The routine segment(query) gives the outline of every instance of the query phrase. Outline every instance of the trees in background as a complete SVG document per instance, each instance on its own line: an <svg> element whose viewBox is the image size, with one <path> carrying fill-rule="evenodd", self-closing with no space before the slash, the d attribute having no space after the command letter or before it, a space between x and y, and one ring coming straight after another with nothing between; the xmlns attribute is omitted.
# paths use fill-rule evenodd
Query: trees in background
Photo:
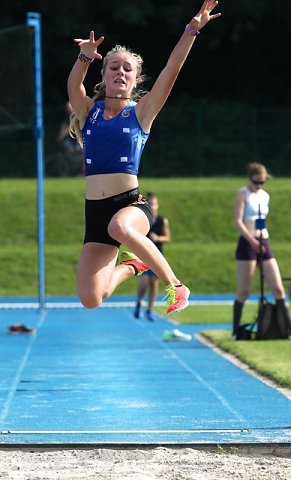
<svg viewBox="0 0 291 480"><path fill-rule="evenodd" d="M289 39L291 23L291 14L288 0L242 0L235 2L228 0L221 0L217 9L223 13L223 17L211 25L207 26L197 41L198 45L191 53L175 88L175 94L185 93L198 97L208 96L238 99L253 103L286 104L290 97L290 86L291 75ZM66 95L66 79L79 49L73 44L73 38L81 36L86 37L91 29L106 37L101 49L105 52L118 42L131 47L142 54L149 79L149 85L159 72L188 20L199 7L201 1L185 0L138 0L96 2L92 0L62 0L62 2L17 0L12 3L6 1L1 9L0 29L25 22L27 11L37 11L42 14L43 28L44 88L45 100L50 103L65 101ZM94 65L89 74L88 79L89 87L99 79L99 67Z"/></svg>
<svg viewBox="0 0 291 480"><path fill-rule="evenodd" d="M155 140L146 149L142 175L162 175L176 171L182 157L185 165L185 175L238 174L243 171L243 166L248 160L265 159L274 174L289 174L291 147L289 136L291 125L290 90L291 78L290 43L291 11L288 0L221 0L216 10L222 12L222 18L204 27L177 80L167 106L155 123L152 134ZM78 46L72 41L76 37L88 37L90 30L94 29L96 37L101 34L106 36L99 53L104 54L116 44L126 45L143 56L148 89L165 64L185 25L198 9L202 0L119 0L108 0L104 2L89 0L64 0L57 2L46 0L17 0L4 3L1 9L0 29L26 23L27 11L41 12L42 16L43 44L43 75L45 118L45 154L54 154L56 150L56 136L63 117L63 107L67 99L67 78L78 53ZM7 160L0 165L0 176L29 176L34 174L35 167L32 153L33 145L26 132L18 132L17 142L11 142L11 138L3 135L1 139ZM100 79L100 63L96 60L90 67L86 80L88 95L92 95L94 86ZM5 61L10 52L2 51L2 67L7 68ZM10 48L16 48L16 41ZM19 147L22 153L19 157Z"/></svg>

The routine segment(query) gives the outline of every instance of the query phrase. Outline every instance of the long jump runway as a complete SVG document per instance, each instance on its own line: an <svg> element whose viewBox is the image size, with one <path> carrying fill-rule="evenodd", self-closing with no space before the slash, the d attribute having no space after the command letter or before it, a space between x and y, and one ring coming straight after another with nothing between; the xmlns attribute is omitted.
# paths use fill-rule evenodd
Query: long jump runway
<svg viewBox="0 0 291 480"><path fill-rule="evenodd" d="M96 310L54 308L39 313L28 308L23 310L1 310L0 315L0 440L1 445L62 444L119 444L200 444L291 443L291 402L284 395L237 367L196 339L186 343L163 342L163 330L175 328L159 316L155 322L134 319L131 308L103 308ZM33 335L9 335L6 330L9 325L20 322L37 328ZM210 326L184 326L179 328L185 332L204 330Z"/></svg>

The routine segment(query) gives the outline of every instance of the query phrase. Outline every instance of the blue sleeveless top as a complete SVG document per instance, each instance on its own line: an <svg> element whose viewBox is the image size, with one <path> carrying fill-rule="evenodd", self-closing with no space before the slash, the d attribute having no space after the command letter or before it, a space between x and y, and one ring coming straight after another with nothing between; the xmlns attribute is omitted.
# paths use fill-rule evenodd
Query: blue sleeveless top
<svg viewBox="0 0 291 480"><path fill-rule="evenodd" d="M138 174L141 155L149 135L142 130L137 119L134 107L137 102L131 102L117 115L113 119L106 120L103 118L104 108L104 101L100 100L95 102L94 106L89 113L82 130L84 154L85 158L85 176L99 174L122 173L126 173L134 175Z"/></svg>

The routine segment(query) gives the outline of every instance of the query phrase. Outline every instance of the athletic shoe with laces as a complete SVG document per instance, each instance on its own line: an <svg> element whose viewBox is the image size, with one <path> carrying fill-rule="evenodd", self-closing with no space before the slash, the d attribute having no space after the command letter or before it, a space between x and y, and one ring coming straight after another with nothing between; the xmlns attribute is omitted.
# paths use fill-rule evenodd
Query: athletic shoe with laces
<svg viewBox="0 0 291 480"><path fill-rule="evenodd" d="M145 271L149 270L149 267L138 258L137 256L130 252L126 251L122 251L120 255L120 258L123 264L132 266L134 268L135 274L136 276L140 276Z"/></svg>
<svg viewBox="0 0 291 480"><path fill-rule="evenodd" d="M172 314L177 313L181 311L186 308L189 304L188 298L190 294L190 290L186 286L182 284L177 286L170 284L165 289L166 297L168 297L167 305L167 309L166 314Z"/></svg>

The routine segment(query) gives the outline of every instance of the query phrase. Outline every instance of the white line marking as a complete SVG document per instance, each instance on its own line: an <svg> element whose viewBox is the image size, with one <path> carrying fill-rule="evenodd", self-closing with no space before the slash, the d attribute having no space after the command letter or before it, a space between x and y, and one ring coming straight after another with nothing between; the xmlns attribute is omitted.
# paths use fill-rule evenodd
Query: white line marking
<svg viewBox="0 0 291 480"><path fill-rule="evenodd" d="M37 337L37 331L42 325L44 321L47 312L41 310L40 314L40 318L37 324L36 334L30 336L29 342L19 366L16 372L15 376L13 380L6 399L3 406L2 410L0 414L0 425L6 420L9 410L12 401L14 396L23 371L25 367L32 349L34 343Z"/></svg>
<svg viewBox="0 0 291 480"><path fill-rule="evenodd" d="M275 389L290 400L291 400L291 388L283 387L279 384L272 380L264 376L252 368L246 363L236 357L230 352L224 350L211 342L210 340L199 333L193 334L197 340L204 344L215 352L240 369L248 374L253 376L262 382L270 387Z"/></svg>
<svg viewBox="0 0 291 480"><path fill-rule="evenodd" d="M4 430L0 432L1 435L6 435L13 434L17 435L22 434L60 434L121 434L181 434L206 433L246 433L250 432L250 429L208 429L183 429L179 430Z"/></svg>
<svg viewBox="0 0 291 480"><path fill-rule="evenodd" d="M0 310L5 309L39 309L39 303L35 302L0 302ZM81 309L86 308L79 302L48 302L44 304L46 309ZM195 306L199 305L203 306L214 305L232 305L234 301L230 300L190 300L189 305L191 306ZM107 301L98 308L131 308L135 307L136 301ZM167 302L163 301L156 301L154 306L165 306ZM248 303L257 303L257 300L249 300Z"/></svg>
<svg viewBox="0 0 291 480"><path fill-rule="evenodd" d="M246 419L238 413L224 397L214 388L205 380L197 373L185 362L177 355L175 351L170 349L169 347L164 345L164 343L151 332L151 336L156 339L158 343L162 345L164 349L168 351L177 361L180 365L192 375L207 389L215 396L218 400L240 423L245 425L248 423ZM258 434L254 434L254 437L258 439L260 438Z"/></svg>
<svg viewBox="0 0 291 480"><path fill-rule="evenodd" d="M205 380L196 372L185 362L179 357L175 351L164 345L164 343L151 332L151 336L155 338L157 342L161 344L165 350L166 350L176 359L178 363L203 385L207 389L212 393L227 410L230 411L233 416L242 423L246 424L247 423L246 419L239 414L229 403L222 395Z"/></svg>
<svg viewBox="0 0 291 480"><path fill-rule="evenodd" d="M166 344L159 339L153 332L150 332L150 336L151 336L167 351L176 359L179 364L193 376L207 389L213 393L214 395L224 407L232 413L237 420L241 423L247 424L246 419L238 414L238 412L234 409L232 407L222 395L197 373L185 362L178 356L176 352L169 347L165 345ZM145 326L141 323L139 323L140 326Z"/></svg>

